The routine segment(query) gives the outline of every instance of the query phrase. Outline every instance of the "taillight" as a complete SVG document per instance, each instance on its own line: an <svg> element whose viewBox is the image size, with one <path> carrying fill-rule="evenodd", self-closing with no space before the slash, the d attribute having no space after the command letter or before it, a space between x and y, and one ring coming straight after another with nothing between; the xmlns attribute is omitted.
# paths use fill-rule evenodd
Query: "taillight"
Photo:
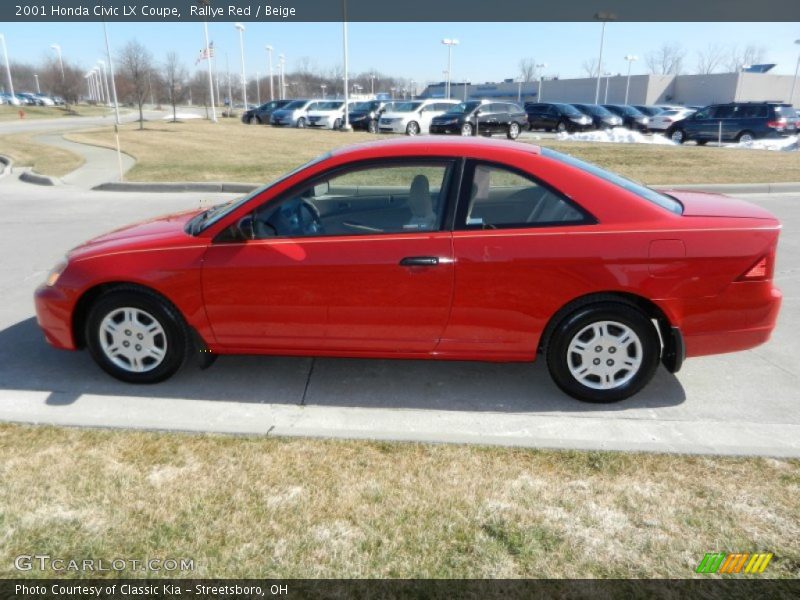
<svg viewBox="0 0 800 600"><path fill-rule="evenodd" d="M771 128L782 128L786 126L787 122L786 118L781 118L777 120L772 120L767 122L767 126Z"/></svg>
<svg viewBox="0 0 800 600"><path fill-rule="evenodd" d="M761 258L738 278L737 281L751 281L768 280L771 276L771 261L769 255L766 255Z"/></svg>

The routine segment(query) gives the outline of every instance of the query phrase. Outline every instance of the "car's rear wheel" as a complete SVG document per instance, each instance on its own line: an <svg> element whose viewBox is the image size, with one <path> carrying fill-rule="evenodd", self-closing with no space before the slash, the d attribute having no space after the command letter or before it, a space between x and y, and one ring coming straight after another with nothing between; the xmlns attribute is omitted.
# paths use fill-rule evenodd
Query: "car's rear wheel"
<svg viewBox="0 0 800 600"><path fill-rule="evenodd" d="M753 133L749 131L744 131L737 136L736 141L740 143L751 143L756 139Z"/></svg>
<svg viewBox="0 0 800 600"><path fill-rule="evenodd" d="M305 128L306 126L306 120L304 117L300 117L297 121L297 128Z"/></svg>
<svg viewBox="0 0 800 600"><path fill-rule="evenodd" d="M562 133L567 131L567 126L565 122L560 120L556 127L557 132Z"/></svg>
<svg viewBox="0 0 800 600"><path fill-rule="evenodd" d="M683 130L678 128L678 129L671 130L668 134L669 138L674 142L679 144L683 144L688 139L685 134Z"/></svg>
<svg viewBox="0 0 800 600"><path fill-rule="evenodd" d="M472 136L474 132L474 129L471 123L464 123L461 128L460 132L462 136Z"/></svg>
<svg viewBox="0 0 800 600"><path fill-rule="evenodd" d="M342 119L338 118L334 121L333 125L333 129L337 130L341 128L342 126Z"/></svg>
<svg viewBox="0 0 800 600"><path fill-rule="evenodd" d="M255 116L251 116L249 120L249 124L252 125L256 125L260 124L260 120Z"/></svg>
<svg viewBox="0 0 800 600"><path fill-rule="evenodd" d="M613 302L602 302L582 307L566 317L556 326L548 342L546 352L548 368L555 383L568 394L580 400L599 403L616 402L637 393L650 381L656 371L660 356L660 341L654 324L634 306Z"/></svg>
<svg viewBox="0 0 800 600"><path fill-rule="evenodd" d="M368 132L373 134L378 133L378 124L377 120L373 119L368 122L367 128Z"/></svg>
<svg viewBox="0 0 800 600"><path fill-rule="evenodd" d="M410 136L417 136L420 132L420 128L419 124L415 121L411 121L406 128L406 134Z"/></svg>
<svg viewBox="0 0 800 600"><path fill-rule="evenodd" d="M520 127L518 123L513 122L508 126L507 137L508 139L515 140L519 137L520 131Z"/></svg>
<svg viewBox="0 0 800 600"><path fill-rule="evenodd" d="M85 340L91 355L101 368L116 378L130 383L154 383L167 379L181 367L188 353L189 341L188 329L177 309L156 294L142 290L124 289L110 292L100 297L90 309L85 324Z"/></svg>

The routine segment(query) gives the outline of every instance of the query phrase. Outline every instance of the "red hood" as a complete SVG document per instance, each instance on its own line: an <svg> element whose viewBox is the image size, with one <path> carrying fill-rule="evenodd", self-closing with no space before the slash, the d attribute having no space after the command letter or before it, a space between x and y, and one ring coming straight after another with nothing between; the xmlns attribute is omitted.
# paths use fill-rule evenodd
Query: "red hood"
<svg viewBox="0 0 800 600"><path fill-rule="evenodd" d="M765 209L745 201L720 194L693 191L671 190L665 190L665 193L678 199L684 206L683 216L692 216L727 217L753 218L777 220L775 216Z"/></svg>
<svg viewBox="0 0 800 600"><path fill-rule="evenodd" d="M167 246L183 243L191 237L184 230L186 223L194 216L200 213L203 209L197 209L168 215L126 226L112 231L89 240L71 250L69 254L71 258L83 258L87 256L123 250L131 250L159 246Z"/></svg>

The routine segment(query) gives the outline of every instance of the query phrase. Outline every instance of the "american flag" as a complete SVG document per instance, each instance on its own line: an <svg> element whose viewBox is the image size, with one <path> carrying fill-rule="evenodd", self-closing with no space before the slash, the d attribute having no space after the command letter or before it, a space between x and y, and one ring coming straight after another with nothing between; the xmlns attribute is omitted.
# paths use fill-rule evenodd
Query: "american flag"
<svg viewBox="0 0 800 600"><path fill-rule="evenodd" d="M196 65L202 61L214 57L214 46L213 42L209 42L208 48L202 48L196 60Z"/></svg>

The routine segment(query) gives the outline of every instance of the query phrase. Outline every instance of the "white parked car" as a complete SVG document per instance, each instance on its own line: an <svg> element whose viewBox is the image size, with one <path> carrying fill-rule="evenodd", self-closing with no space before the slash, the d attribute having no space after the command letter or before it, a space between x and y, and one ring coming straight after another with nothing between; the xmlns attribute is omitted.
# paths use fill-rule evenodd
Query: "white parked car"
<svg viewBox="0 0 800 600"><path fill-rule="evenodd" d="M336 100L334 101L324 101L317 104L314 110L309 110L307 116L307 124L312 127L331 129L339 129L344 123L344 100ZM349 106L351 110L355 102L350 102Z"/></svg>
<svg viewBox="0 0 800 600"><path fill-rule="evenodd" d="M649 129L656 131L666 131L672 124L685 118L696 112L692 109L682 108L676 109L666 110L650 118Z"/></svg>
<svg viewBox="0 0 800 600"><path fill-rule="evenodd" d="M42 106L54 106L55 104L54 100L51 98L43 95L37 94L35 96Z"/></svg>
<svg viewBox="0 0 800 600"><path fill-rule="evenodd" d="M412 136L422 133L429 133L429 128L433 118L445 113L461 102L457 100L437 99L427 99L402 102L395 102L391 112L385 112L380 116L379 127L380 132L403 133Z"/></svg>
<svg viewBox="0 0 800 600"><path fill-rule="evenodd" d="M288 126L302 128L306 127L308 123L307 117L309 111L315 110L318 104L326 101L318 99L299 99L293 101L282 108L273 112L271 116L270 123L276 126Z"/></svg>

